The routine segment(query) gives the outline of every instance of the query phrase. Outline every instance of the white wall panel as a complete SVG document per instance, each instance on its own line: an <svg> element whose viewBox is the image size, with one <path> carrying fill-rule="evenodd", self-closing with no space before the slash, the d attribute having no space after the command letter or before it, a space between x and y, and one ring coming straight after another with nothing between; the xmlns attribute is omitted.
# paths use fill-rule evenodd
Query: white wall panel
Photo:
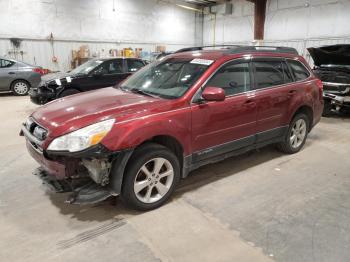
<svg viewBox="0 0 350 262"><path fill-rule="evenodd" d="M350 0L344 0L268 0L265 28L265 40L262 44L278 46L289 46L295 48L311 62L306 47L317 46L341 43L350 43ZM253 44L253 4L247 1L237 0L233 0L233 14L226 16L217 16L216 44ZM204 29L203 38L205 44L213 44L213 27L208 15L204 20Z"/></svg>
<svg viewBox="0 0 350 262"><path fill-rule="evenodd" d="M71 49L78 49L82 44L87 44L92 52L108 55L108 51L113 48L120 49L124 47L140 47L147 51L154 51L156 45L166 45L168 50L175 50L183 47L195 45L197 41L202 41L196 34L196 20L194 12L174 5L177 0L171 0L172 4L167 0L53 0L0 0L0 56L7 56L13 48L8 39L12 37L25 39L20 49L24 52L23 59L27 62L55 70L67 70L71 61ZM52 63L52 44L47 40L52 32L54 39L54 48L55 54L58 58L58 63ZM113 1L115 10L113 12Z"/></svg>

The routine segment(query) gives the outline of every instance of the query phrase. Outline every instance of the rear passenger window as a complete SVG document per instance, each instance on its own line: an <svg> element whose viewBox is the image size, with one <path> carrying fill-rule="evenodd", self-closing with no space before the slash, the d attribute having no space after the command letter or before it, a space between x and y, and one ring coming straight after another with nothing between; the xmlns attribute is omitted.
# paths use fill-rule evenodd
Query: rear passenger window
<svg viewBox="0 0 350 262"><path fill-rule="evenodd" d="M301 62L293 60L288 60L288 62L292 70L295 80L296 81L300 81L305 79L309 77L310 75L307 69L301 63Z"/></svg>
<svg viewBox="0 0 350 262"><path fill-rule="evenodd" d="M224 88L226 96L228 96L244 92L250 90L250 78L249 67L248 63L239 63L236 62L225 65L217 71L215 75L209 80L206 86L217 87Z"/></svg>
<svg viewBox="0 0 350 262"><path fill-rule="evenodd" d="M288 69L285 63L286 62L278 61L256 61L255 63L254 61L255 70L256 88L259 89L273 86L280 85L287 83L292 82L292 78Z"/></svg>
<svg viewBox="0 0 350 262"><path fill-rule="evenodd" d="M131 72L135 72L137 71L144 66L144 63L142 61L138 60L129 60L127 61L128 65L128 71Z"/></svg>

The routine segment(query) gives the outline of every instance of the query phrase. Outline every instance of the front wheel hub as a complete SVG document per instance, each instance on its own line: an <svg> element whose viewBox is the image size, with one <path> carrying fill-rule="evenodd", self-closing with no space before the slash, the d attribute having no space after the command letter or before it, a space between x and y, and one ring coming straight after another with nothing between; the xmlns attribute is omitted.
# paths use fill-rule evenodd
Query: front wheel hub
<svg viewBox="0 0 350 262"><path fill-rule="evenodd" d="M156 202L160 200L167 194L171 187L174 179L174 169L171 163L167 159L159 157L161 158L155 158L150 160L141 167L138 172L135 178L134 183L134 192L138 200L142 202L147 204Z"/></svg>

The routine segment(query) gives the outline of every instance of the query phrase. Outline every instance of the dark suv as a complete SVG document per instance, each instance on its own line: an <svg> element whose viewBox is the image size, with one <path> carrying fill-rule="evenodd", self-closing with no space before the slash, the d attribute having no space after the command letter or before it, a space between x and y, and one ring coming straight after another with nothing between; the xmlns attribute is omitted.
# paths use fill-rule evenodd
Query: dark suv
<svg viewBox="0 0 350 262"><path fill-rule="evenodd" d="M101 88L113 86L121 82L130 75L146 65L145 61L135 58L98 58L90 60L69 72L67 73L60 73L50 74L42 77L41 83L37 86L31 88L29 92L31 101L37 104L44 104L55 99L64 97L86 91L89 91Z"/></svg>
<svg viewBox="0 0 350 262"><path fill-rule="evenodd" d="M192 170L204 165L271 144L276 144L284 153L297 153L303 146L308 134L320 119L323 108L322 82L316 78L305 61L294 49L278 47L233 46L225 49L207 50L202 47L186 49L166 57L143 68L118 86L61 99L40 108L31 115L22 127L21 132L26 138L28 150L41 166L36 173L39 177L58 192L74 191L69 197L69 203L94 203L113 195L119 195L130 207L146 210L158 207L168 199L181 178L185 178Z"/></svg>

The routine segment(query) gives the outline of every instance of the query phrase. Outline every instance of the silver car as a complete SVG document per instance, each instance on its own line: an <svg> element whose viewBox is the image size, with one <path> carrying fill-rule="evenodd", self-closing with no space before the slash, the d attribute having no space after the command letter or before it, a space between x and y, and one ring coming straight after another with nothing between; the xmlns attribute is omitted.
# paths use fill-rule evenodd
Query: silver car
<svg viewBox="0 0 350 262"><path fill-rule="evenodd" d="M0 57L0 92L10 91L19 96L27 95L30 87L37 87L41 80L42 68L34 66L18 61L10 59Z"/></svg>

